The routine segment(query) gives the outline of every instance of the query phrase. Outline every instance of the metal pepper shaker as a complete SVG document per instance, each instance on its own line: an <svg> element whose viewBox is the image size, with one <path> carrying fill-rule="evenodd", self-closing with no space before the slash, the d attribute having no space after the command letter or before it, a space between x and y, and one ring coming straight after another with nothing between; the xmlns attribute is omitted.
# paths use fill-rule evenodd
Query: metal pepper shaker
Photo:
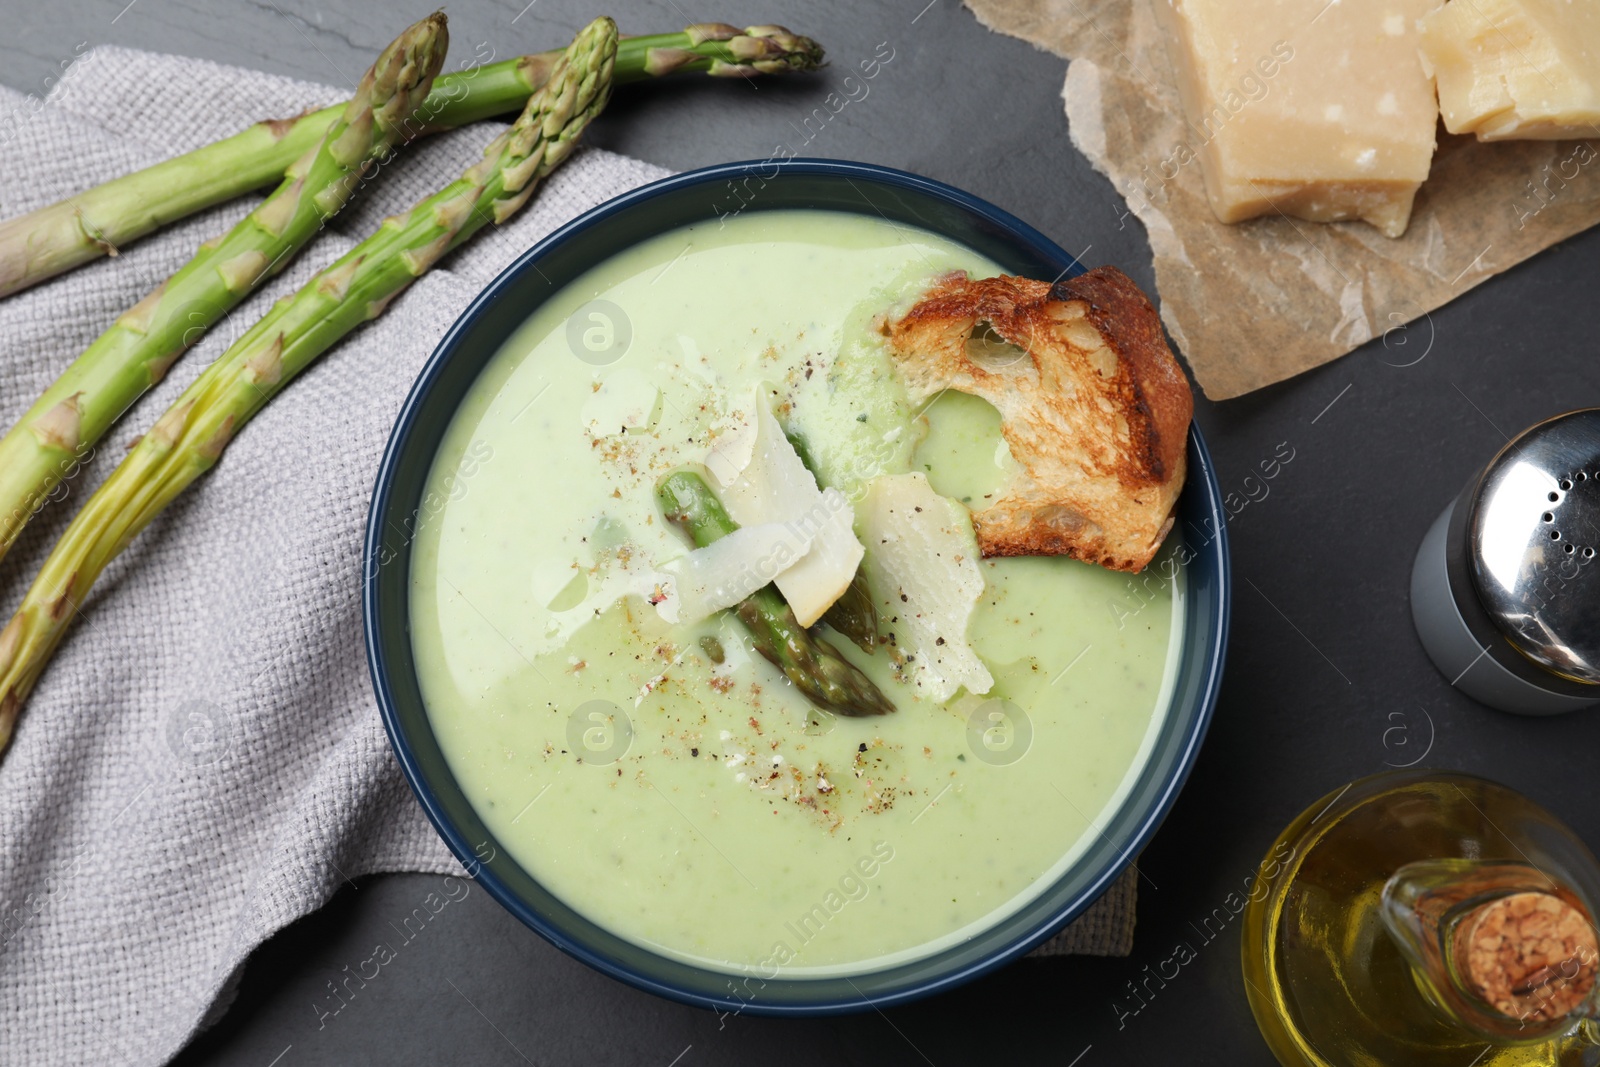
<svg viewBox="0 0 1600 1067"><path fill-rule="evenodd" d="M1426 650L1443 675L1468 696L1493 708L1523 714L1551 714L1600 704L1600 460L1600 407L1565 413L1529 428L1504 447L1432 524L1417 553L1410 584L1413 621Z"/></svg>

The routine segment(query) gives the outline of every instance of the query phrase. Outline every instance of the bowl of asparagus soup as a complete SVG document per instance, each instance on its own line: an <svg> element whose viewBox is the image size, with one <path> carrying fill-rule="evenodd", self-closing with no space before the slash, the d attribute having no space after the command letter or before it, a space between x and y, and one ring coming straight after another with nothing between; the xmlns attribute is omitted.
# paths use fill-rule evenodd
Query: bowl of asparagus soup
<svg viewBox="0 0 1600 1067"><path fill-rule="evenodd" d="M451 849L503 905L566 951L638 987L726 1011L798 1013L860 1009L944 989L1028 951L1081 913L1119 876L1160 821L1191 765L1214 703L1226 633L1229 567L1218 492L1187 390L1147 300L1114 268L1086 271L1040 233L980 200L926 179L863 164L797 160L717 166L650 185L592 211L534 246L481 295L441 342L401 414L381 470L369 520L365 597L369 658L387 731L412 788Z"/></svg>

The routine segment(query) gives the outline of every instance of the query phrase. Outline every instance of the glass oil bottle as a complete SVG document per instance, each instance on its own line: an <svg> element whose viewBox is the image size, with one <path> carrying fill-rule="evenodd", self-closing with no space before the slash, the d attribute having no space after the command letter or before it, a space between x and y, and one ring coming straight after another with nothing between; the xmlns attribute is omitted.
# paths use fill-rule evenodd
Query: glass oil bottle
<svg viewBox="0 0 1600 1067"><path fill-rule="evenodd" d="M1244 914L1242 944L1245 991L1265 1040L1285 1067L1532 1067L1536 1065L1600 1065L1600 996L1596 993L1600 959L1594 918L1600 895L1600 865L1576 837L1542 808L1512 790L1472 776L1404 770L1357 781L1316 802L1287 828L1269 852L1277 874L1265 891L1252 894Z"/></svg>

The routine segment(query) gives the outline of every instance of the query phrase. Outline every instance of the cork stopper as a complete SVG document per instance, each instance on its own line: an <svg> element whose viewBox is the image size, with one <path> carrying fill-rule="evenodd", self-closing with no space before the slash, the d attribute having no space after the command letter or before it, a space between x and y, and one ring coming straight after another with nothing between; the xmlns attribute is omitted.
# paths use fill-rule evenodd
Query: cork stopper
<svg viewBox="0 0 1600 1067"><path fill-rule="evenodd" d="M1600 950L1592 924L1579 906L1551 893L1526 890L1495 899L1470 911L1457 926L1454 949L1457 968L1466 985L1477 997L1502 1015L1525 1022L1552 1022L1570 1014L1583 1003L1593 989L1600 964Z"/></svg>

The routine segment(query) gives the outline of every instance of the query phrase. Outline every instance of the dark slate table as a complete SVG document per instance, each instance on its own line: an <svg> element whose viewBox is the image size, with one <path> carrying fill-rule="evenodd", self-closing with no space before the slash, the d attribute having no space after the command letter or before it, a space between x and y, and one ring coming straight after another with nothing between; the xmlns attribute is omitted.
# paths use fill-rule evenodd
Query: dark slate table
<svg viewBox="0 0 1600 1067"><path fill-rule="evenodd" d="M1488 774L1530 794L1600 844L1600 816L1586 753L1600 752L1600 714L1527 721L1486 710L1459 696L1428 662L1411 628L1406 590L1414 548L1436 513L1511 433L1563 409L1600 403L1600 363L1595 344L1600 232L1589 232L1511 270L1405 332L1403 351L1377 344L1291 381L1224 404L1199 401L1196 416L1213 450L1223 487L1250 501L1230 522L1237 581L1227 677L1210 735L1187 787L1143 858L1135 953L1129 958L1025 960L951 994L887 1012L809 1021L726 1018L640 994L569 959L512 919L479 888L449 907L337 1015L320 1017L327 982L365 956L440 880L415 874L367 879L263 947L249 963L236 1003L178 1061L284 1067L319 1064L731 1064L1047 1062L1084 1067L1113 1063L1270 1064L1241 991L1237 922L1218 921L1281 827L1318 796L1352 778L1407 763ZM824 76L749 86L696 80L620 95L590 142L675 169L772 154L846 72L885 41L895 53L866 98L843 111L806 145L806 154L871 161L920 172L969 190L1032 222L1090 265L1116 264L1151 287L1147 239L1112 189L1071 147L1058 95L1066 64L1019 41L987 34L955 0L650 2L629 0L609 6L626 30L670 29L691 21L780 22L825 41L837 67ZM272 0L206 5L191 0L4 0L0 7L0 82L34 92L81 40L172 51L339 84L430 3ZM489 40L503 53L556 47L600 8L573 0L457 0L449 6L456 49ZM1158 971L1171 975L1180 941L1195 952L1136 1012L1126 984ZM1260 462L1292 449L1293 459L1269 482L1250 481Z"/></svg>

